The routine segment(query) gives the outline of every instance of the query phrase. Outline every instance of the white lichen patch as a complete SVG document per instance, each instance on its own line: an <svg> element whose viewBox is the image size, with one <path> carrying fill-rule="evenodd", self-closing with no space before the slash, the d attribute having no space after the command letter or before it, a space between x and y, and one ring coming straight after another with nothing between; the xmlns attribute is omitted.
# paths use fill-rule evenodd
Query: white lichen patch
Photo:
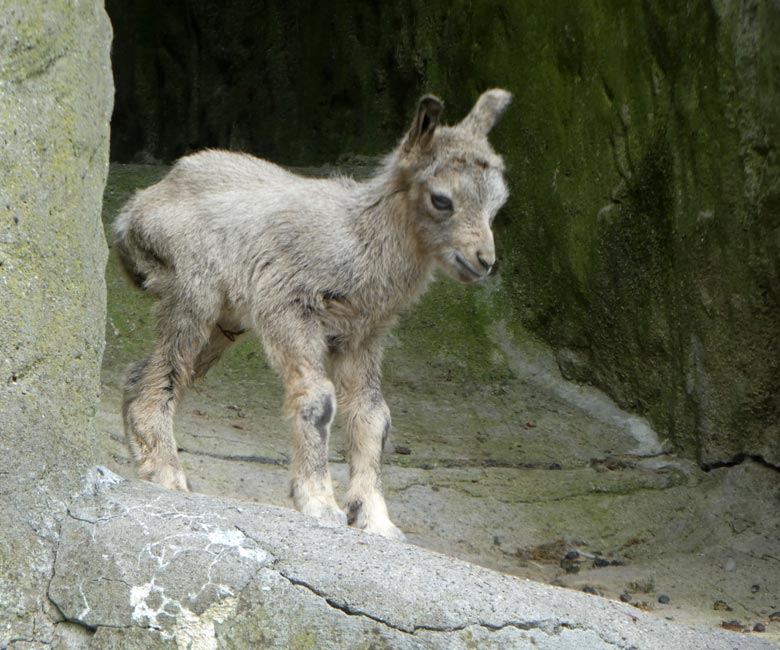
<svg viewBox="0 0 780 650"><path fill-rule="evenodd" d="M224 622L236 609L237 599L233 597L225 598L213 604L202 615L197 615L179 601L166 596L163 589L152 582L131 588L130 604L133 608L132 620L142 626L158 630L164 639L175 639L178 648L182 650L216 650L217 646L215 623ZM165 616L169 621L165 626L161 620Z"/></svg>
<svg viewBox="0 0 780 650"><path fill-rule="evenodd" d="M94 466L89 469L84 477L82 494L89 496L93 496L102 491L110 488L121 483L124 479L107 468L102 466Z"/></svg>
<svg viewBox="0 0 780 650"><path fill-rule="evenodd" d="M244 534L237 529L227 530L221 530L217 529L208 532L207 536L210 543L213 544L219 544L225 546L240 547L246 538Z"/></svg>
<svg viewBox="0 0 780 650"><path fill-rule="evenodd" d="M225 584L224 569L231 571L229 557L235 563L237 557L262 565L270 563L273 558L268 552L256 547L255 542L238 529L225 529L197 523L196 530L169 536L144 547L139 556L139 566L143 559L152 560L153 575L150 582L131 588L130 601L132 609L132 619L135 623L158 630L169 638L175 638L180 648L206 648L217 647L212 645L214 625L229 608L229 603L235 602L235 591L229 584ZM174 569L171 564L177 557L194 553L205 554L211 557L202 580L197 580L188 590L182 590L182 585L177 586L176 593L166 592L167 574ZM202 615L198 616L190 609L197 602L201 603L195 610L200 610L207 604L209 599L214 601Z"/></svg>
<svg viewBox="0 0 780 650"><path fill-rule="evenodd" d="M240 557L250 559L258 563L263 564L268 563L271 559L270 554L259 548L246 547L247 542L252 542L239 529L225 530L217 529L209 531L207 535L210 545L216 545L237 550Z"/></svg>
<svg viewBox="0 0 780 650"><path fill-rule="evenodd" d="M153 581L140 586L131 587L130 603L133 608L132 620L140 625L161 631L163 627L159 620L160 616L173 617L182 609L179 602L166 597L163 588L156 586ZM159 602L150 604L149 600L152 595L156 596L154 600ZM165 611L170 607L175 611Z"/></svg>
<svg viewBox="0 0 780 650"><path fill-rule="evenodd" d="M228 619L237 608L237 598L225 598L207 609L203 614L197 616L187 609L182 607L181 613L177 618L173 633L177 646L181 650L217 650L215 623L221 623Z"/></svg>

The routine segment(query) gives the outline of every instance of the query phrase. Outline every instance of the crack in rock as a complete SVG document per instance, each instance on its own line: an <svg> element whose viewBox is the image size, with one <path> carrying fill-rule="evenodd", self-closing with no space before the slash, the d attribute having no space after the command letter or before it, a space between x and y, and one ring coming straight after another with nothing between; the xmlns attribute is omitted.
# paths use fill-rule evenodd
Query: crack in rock
<svg viewBox="0 0 780 650"><path fill-rule="evenodd" d="M367 612L351 608L347 603L340 603L306 582L288 575L285 571L280 570L276 572L293 585L305 589L325 602L328 606L349 616L357 616L365 618L395 631L407 634L414 634L415 630L396 625L379 617L373 615Z"/></svg>
<svg viewBox="0 0 780 650"><path fill-rule="evenodd" d="M447 634L455 634L475 628L481 628L491 633L498 633L509 629L524 632L538 631L549 637L558 637L564 630L583 631L598 636L607 646L617 648L621 650L635 650L634 646L627 646L617 645L594 631L581 625L564 621L550 620L543 620L523 622L510 621L497 624L480 621L473 621L459 625L441 626L420 624L410 627L395 624L381 617L351 606L345 602L340 602L303 580L291 576L279 569L278 574L295 586L300 587L317 596L331 608L350 616L362 617L394 631L416 637L420 633Z"/></svg>

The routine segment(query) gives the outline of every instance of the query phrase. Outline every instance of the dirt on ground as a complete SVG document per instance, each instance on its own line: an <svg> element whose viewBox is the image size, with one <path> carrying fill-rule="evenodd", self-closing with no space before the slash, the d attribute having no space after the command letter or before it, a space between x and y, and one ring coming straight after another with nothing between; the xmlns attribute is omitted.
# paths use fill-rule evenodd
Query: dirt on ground
<svg viewBox="0 0 780 650"><path fill-rule="evenodd" d="M411 543L504 572L620 600L678 622L724 627L780 640L780 477L775 469L751 460L706 472L691 461L673 455L669 444L641 418L622 411L594 388L569 383L560 376L550 350L517 327L502 303L500 275L485 286L466 288L440 280L415 311L404 317L388 344L383 391L393 413L393 437L385 455L383 477L390 514ZM176 436L184 464L196 492L290 507L287 468L290 446L287 421L281 415L283 388L256 341L241 342L189 393L176 418ZM107 273L109 303L97 461L128 478L135 474L122 430L120 411L122 377L127 364L149 353L153 338L152 300L130 286L119 271L112 253ZM134 188L149 185L164 172L163 167L112 166L103 214L107 225ZM344 493L349 474L341 431L336 427L331 442L331 463L339 494Z"/></svg>

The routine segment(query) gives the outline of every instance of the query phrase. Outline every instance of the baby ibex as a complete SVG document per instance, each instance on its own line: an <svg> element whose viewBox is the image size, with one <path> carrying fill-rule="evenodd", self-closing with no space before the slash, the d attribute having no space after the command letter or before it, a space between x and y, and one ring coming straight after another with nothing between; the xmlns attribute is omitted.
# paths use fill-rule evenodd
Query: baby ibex
<svg viewBox="0 0 780 650"><path fill-rule="evenodd" d="M170 488L189 490L177 453L173 430L173 413L186 388L209 369L240 334L250 330L260 337L270 361L283 378L293 431L292 494L298 510L332 524L346 524L389 537L404 538L388 516L380 476L381 453L392 424L380 388L382 340L398 312L419 298L437 267L464 284L486 278L496 259L491 223L507 198L502 159L491 149L486 136L511 101L511 93L497 88L483 93L467 117L455 127L438 126L444 104L432 95L421 98L411 129L373 177L363 183L343 178L317 179L299 177L271 163L245 154L211 150L181 158L162 181L135 194L118 215L114 228L114 244L130 277L142 288L158 296L156 345L151 355L131 366L124 390L124 424L140 477ZM329 433L338 406L346 428L350 470L345 513L336 502L327 461Z"/></svg>

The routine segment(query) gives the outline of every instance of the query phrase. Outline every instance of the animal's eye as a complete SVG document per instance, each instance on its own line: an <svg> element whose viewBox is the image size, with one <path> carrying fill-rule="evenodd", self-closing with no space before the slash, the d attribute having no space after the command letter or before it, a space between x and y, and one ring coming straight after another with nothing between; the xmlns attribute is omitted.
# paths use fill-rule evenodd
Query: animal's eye
<svg viewBox="0 0 780 650"><path fill-rule="evenodd" d="M453 203L451 199L447 196L443 194L436 193L432 193L430 198L432 204L437 210L445 212L449 212L453 210Z"/></svg>

